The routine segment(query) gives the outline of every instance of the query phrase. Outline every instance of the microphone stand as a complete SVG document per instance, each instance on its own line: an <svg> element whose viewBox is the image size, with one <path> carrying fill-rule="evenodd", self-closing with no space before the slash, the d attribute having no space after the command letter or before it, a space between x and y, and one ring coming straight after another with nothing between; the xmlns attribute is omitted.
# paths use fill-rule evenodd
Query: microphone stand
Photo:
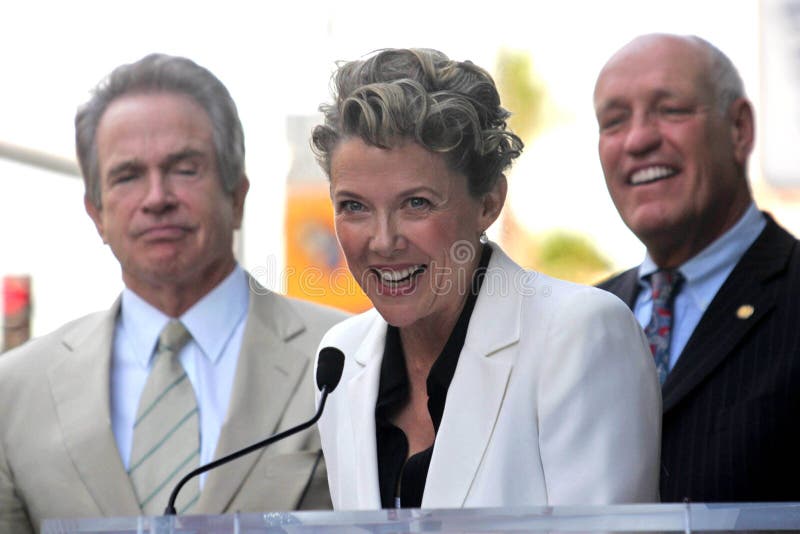
<svg viewBox="0 0 800 534"><path fill-rule="evenodd" d="M320 391L321 393L319 406L314 416L309 420L294 427L288 429L270 437L260 442L256 443L199 467L184 476L176 485L171 494L166 509L165 507L164 516L176 515L175 501L179 492L186 483L192 478L226 463L248 454L305 429L313 425L321 417L329 391L327 385L324 385Z"/></svg>

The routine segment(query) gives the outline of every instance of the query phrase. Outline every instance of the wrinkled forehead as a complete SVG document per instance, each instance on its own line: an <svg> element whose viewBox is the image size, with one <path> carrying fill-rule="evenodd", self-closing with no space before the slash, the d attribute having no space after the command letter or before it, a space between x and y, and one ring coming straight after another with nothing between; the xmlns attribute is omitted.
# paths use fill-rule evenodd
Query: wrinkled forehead
<svg viewBox="0 0 800 534"><path fill-rule="evenodd" d="M648 35L633 40L612 56L604 66L598 76L594 92L595 107L602 106L609 98L613 98L617 92L626 91L638 86L651 87L655 90L667 90L671 87L690 89L694 92L701 93L712 90L709 73L711 68L711 54L699 41L689 37L666 35Z"/></svg>

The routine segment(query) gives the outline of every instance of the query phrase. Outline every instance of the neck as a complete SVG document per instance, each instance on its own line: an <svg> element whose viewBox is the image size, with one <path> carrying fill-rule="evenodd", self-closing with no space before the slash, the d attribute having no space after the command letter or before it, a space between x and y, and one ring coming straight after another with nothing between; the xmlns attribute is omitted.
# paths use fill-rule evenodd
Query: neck
<svg viewBox="0 0 800 534"><path fill-rule="evenodd" d="M163 280L143 281L139 279L131 279L123 274L123 279L127 288L131 290L148 303L169 317L176 318L184 313L221 283L233 270L235 266L235 261L221 268L215 269L191 280Z"/></svg>
<svg viewBox="0 0 800 534"><path fill-rule="evenodd" d="M399 332L409 376L419 373L426 378L431 367L441 353L455 325L457 315L446 322L436 321L420 321L421 324L401 328Z"/></svg>
<svg viewBox="0 0 800 534"><path fill-rule="evenodd" d="M728 206L728 211L724 216L715 218L709 217L705 219L700 218L687 222L683 228L673 228L642 240L647 248L648 253L658 267L662 269L675 269L694 257L735 226L750 205L752 199L748 196Z"/></svg>

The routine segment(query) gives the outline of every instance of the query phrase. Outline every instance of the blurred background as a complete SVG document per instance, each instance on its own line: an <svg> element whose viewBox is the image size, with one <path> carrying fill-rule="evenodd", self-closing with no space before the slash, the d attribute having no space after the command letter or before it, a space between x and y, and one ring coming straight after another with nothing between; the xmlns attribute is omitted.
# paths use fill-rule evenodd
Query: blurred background
<svg viewBox="0 0 800 534"><path fill-rule="evenodd" d="M229 89L238 106L245 131L250 192L236 252L243 266L268 288L357 311L368 305L348 274L333 236L326 181L308 149L309 130L319 121L318 105L329 98L329 79L337 61L355 59L382 47L432 47L460 60L470 59L493 74L527 148L509 175L511 193L502 218L489 232L519 263L559 277L590 283L641 261L645 250L619 219L607 193L597 155L597 131L592 104L593 84L601 67L614 51L638 34L657 31L696 34L719 46L739 68L757 113L757 141L749 172L757 203L798 236L800 230L800 0L674 0L668 3L645 0L507 0L499 3L462 0L409 0L385 2L347 0L274 3L238 0L224 2L143 0L133 3L94 0L0 3L0 275L3 280L3 346L50 331L77 316L110 306L122 286L118 265L83 210L83 187L74 158L73 121L77 106L88 99L90 89L115 67L156 51L187 56L213 71Z"/></svg>

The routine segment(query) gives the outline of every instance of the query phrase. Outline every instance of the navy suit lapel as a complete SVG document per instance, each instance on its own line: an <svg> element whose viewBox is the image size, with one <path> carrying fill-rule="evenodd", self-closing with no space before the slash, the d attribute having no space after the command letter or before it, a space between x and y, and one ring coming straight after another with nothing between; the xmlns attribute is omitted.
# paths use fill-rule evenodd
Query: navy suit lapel
<svg viewBox="0 0 800 534"><path fill-rule="evenodd" d="M628 305L629 308L633 309L640 289L638 278L638 267L628 270L610 279L598 284L599 288L610 292L615 295Z"/></svg>
<svg viewBox="0 0 800 534"><path fill-rule="evenodd" d="M741 259L713 299L686 345L677 363L668 376L662 390L664 413L671 409L709 375L758 323L773 310L776 299L776 285L769 283L785 271L795 240L768 216L768 223L763 232ZM749 309L742 306L752 306L752 314L743 313Z"/></svg>

